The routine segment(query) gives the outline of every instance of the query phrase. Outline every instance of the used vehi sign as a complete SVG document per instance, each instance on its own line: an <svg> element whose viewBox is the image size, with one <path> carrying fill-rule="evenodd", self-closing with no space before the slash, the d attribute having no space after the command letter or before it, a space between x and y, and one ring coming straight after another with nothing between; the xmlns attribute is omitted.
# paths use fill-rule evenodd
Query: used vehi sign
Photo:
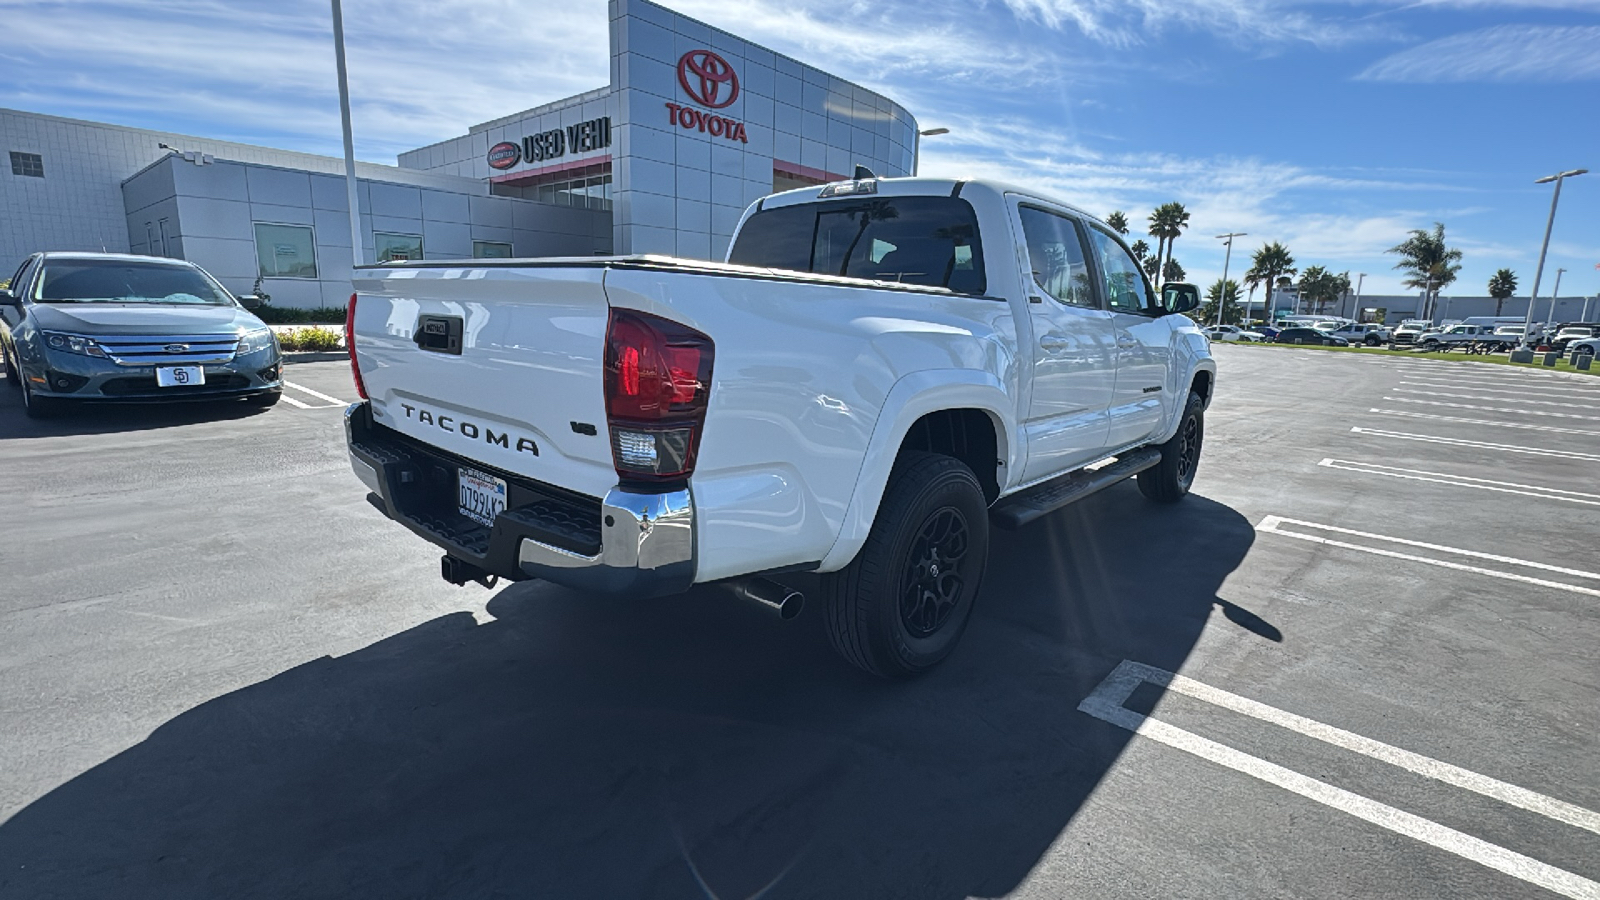
<svg viewBox="0 0 1600 900"><path fill-rule="evenodd" d="M679 84L687 95L699 105L712 109L725 108L734 102L740 91L738 78L731 65L718 54L704 49L688 51L680 58L677 68ZM697 130L708 135L748 143L745 125L737 120L707 113L687 105L666 102L669 123L690 130Z"/></svg>
<svg viewBox="0 0 1600 900"><path fill-rule="evenodd" d="M582 153L609 147L611 143L611 126L609 116L594 119L524 137L520 145L508 142L498 143L489 149L487 160L491 167L500 170L508 169L523 161L531 163L557 159L569 153Z"/></svg>

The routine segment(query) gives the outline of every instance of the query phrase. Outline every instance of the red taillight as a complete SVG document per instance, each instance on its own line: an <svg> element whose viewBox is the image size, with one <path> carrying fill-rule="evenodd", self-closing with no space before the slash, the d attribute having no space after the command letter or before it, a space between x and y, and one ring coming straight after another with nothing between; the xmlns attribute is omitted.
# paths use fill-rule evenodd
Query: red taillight
<svg viewBox="0 0 1600 900"><path fill-rule="evenodd" d="M355 345L355 318L357 298L357 294L353 293L350 298L347 308L347 314L345 326L345 339L355 386L358 396L365 401L368 397L357 360Z"/></svg>
<svg viewBox="0 0 1600 900"><path fill-rule="evenodd" d="M623 480L668 481L688 477L693 471L710 392L714 345L710 338L699 331L664 318L625 309L611 309L607 332L604 386L609 429L616 471Z"/></svg>

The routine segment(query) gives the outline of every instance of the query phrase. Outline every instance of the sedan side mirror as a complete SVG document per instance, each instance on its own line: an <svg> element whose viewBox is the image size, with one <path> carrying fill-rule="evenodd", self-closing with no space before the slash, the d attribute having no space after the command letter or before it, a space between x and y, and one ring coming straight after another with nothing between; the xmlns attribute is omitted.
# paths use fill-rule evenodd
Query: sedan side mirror
<svg viewBox="0 0 1600 900"><path fill-rule="evenodd" d="M1171 314L1183 313L1196 309L1200 306L1200 294L1198 288L1193 284L1178 282L1171 282L1162 287L1162 306L1166 313Z"/></svg>
<svg viewBox="0 0 1600 900"><path fill-rule="evenodd" d="M21 300L8 288L0 288L0 306L21 307Z"/></svg>

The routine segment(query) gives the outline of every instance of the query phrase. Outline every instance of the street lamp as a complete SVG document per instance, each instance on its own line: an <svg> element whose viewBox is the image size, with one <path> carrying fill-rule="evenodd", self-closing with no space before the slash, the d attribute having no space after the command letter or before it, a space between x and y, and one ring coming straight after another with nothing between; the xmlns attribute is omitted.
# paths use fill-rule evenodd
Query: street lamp
<svg viewBox="0 0 1600 900"><path fill-rule="evenodd" d="M922 137L943 135L949 133L949 129L945 127L940 127L917 131L914 148L913 167L912 176L917 175L920 161L920 142Z"/></svg>
<svg viewBox="0 0 1600 900"><path fill-rule="evenodd" d="M1358 273L1358 282L1355 295L1354 307L1352 310L1353 318L1360 320L1360 306L1362 290L1362 286L1367 273Z"/></svg>
<svg viewBox="0 0 1600 900"><path fill-rule="evenodd" d="M1235 237L1246 236L1246 233L1230 233L1222 235L1214 236L1225 241L1225 264L1219 294L1216 325L1220 327L1223 323L1223 310L1225 306L1228 284L1227 276L1231 257L1231 246Z"/></svg>
<svg viewBox="0 0 1600 900"><path fill-rule="evenodd" d="M1562 274L1567 270L1564 268L1558 268L1551 297L1552 306L1550 319L1556 320L1556 307L1559 301L1559 288Z"/></svg>
<svg viewBox="0 0 1600 900"><path fill-rule="evenodd" d="M353 264L357 267L363 265L363 249L354 154L342 19L341 0L332 0L332 21L334 34L337 80L340 104L349 222L351 233Z"/></svg>
<svg viewBox="0 0 1600 900"><path fill-rule="evenodd" d="M1537 267L1526 319L1522 346L1526 349L1531 346L1531 334L1533 312L1547 251L1563 180L1568 177L1573 177L1587 173L1588 169L1575 169L1540 178L1535 180L1534 184L1555 183L1551 206Z"/></svg>

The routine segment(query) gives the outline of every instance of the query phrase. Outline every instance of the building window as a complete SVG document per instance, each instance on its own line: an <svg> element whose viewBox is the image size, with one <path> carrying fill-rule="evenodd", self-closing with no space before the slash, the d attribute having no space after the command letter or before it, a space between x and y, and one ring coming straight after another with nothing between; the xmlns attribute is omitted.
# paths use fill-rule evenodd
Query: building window
<svg viewBox="0 0 1600 900"><path fill-rule="evenodd" d="M377 262L386 262L396 260L423 260L423 241L421 236L393 233L374 232L374 243Z"/></svg>
<svg viewBox="0 0 1600 900"><path fill-rule="evenodd" d="M13 175L20 176L44 178L44 172L42 161L42 156L39 154L11 151L10 158Z"/></svg>
<svg viewBox="0 0 1600 900"><path fill-rule="evenodd" d="M488 259L511 258L513 252L512 245L508 243L476 240L473 243L473 258Z"/></svg>
<svg viewBox="0 0 1600 900"><path fill-rule="evenodd" d="M164 257L170 257L173 255L170 251L169 247L167 226L168 220L164 218L159 220L158 224L160 237L160 255Z"/></svg>
<svg viewBox="0 0 1600 900"><path fill-rule="evenodd" d="M146 255L154 256L158 255L157 249L158 245L155 235L153 223L145 222L146 236Z"/></svg>
<svg viewBox="0 0 1600 900"><path fill-rule="evenodd" d="M612 176L607 173L544 183L535 186L531 199L556 205L608 210L612 208Z"/></svg>
<svg viewBox="0 0 1600 900"><path fill-rule="evenodd" d="M311 226L264 223L254 223L260 275L264 277L317 279L314 232Z"/></svg>

